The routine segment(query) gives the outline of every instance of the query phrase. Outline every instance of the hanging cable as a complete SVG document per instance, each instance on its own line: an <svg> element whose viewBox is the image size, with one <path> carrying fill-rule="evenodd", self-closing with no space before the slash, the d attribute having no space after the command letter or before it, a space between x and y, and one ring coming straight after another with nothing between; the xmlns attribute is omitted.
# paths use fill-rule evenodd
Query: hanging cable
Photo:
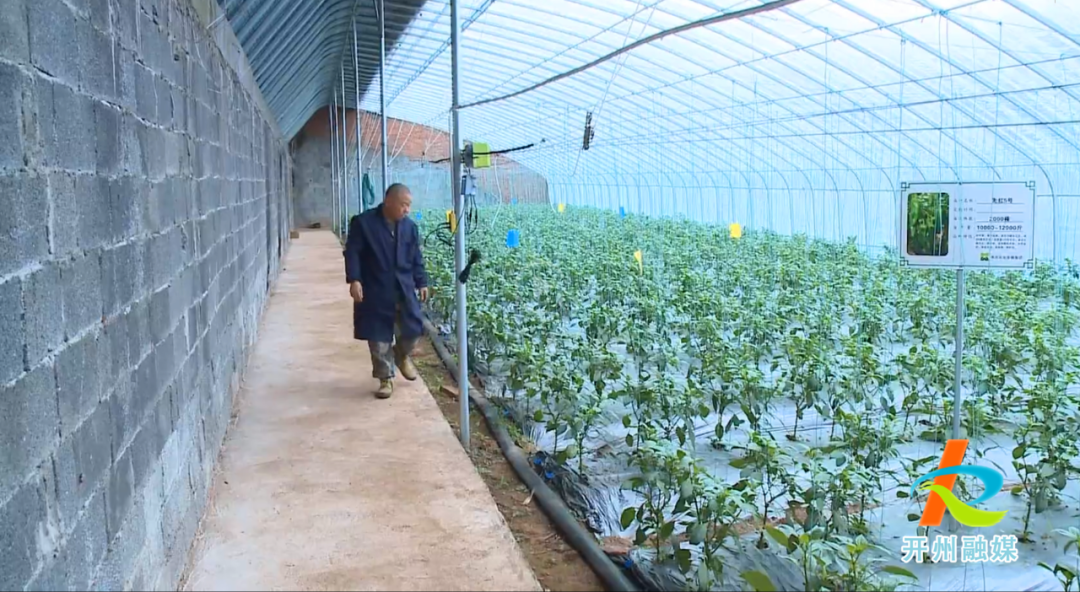
<svg viewBox="0 0 1080 592"><path fill-rule="evenodd" d="M475 191L472 190L471 179L471 169L466 167L466 172L458 182L457 190L464 193L464 213L459 218L455 217L453 225L449 219L439 224L426 235L424 241L425 249L430 243L433 236L441 243L449 248L454 248L454 232L457 224L464 224L464 231L467 237L471 237L480 225L480 216L476 202Z"/></svg>
<svg viewBox="0 0 1080 592"><path fill-rule="evenodd" d="M520 90L504 95L472 102L459 107L463 109L509 99L577 74L632 50L670 36L701 27L713 25L730 20L735 20L781 8L801 0L774 0L761 5L741 10L723 13L674 27L643 38L583 65L562 73Z"/></svg>
<svg viewBox="0 0 1080 592"><path fill-rule="evenodd" d="M592 111L586 114L586 119L582 149L578 151L572 172L571 177L576 175L582 152L588 150L595 133L595 122ZM628 54L624 54L615 66L596 109L596 118L598 119L603 110L608 95L612 85L625 64ZM641 0L638 1L624 36L623 45L627 44L634 26L637 13L641 10ZM655 7L659 0L650 5L651 11L649 16L642 28L642 33L646 30L656 11Z"/></svg>
<svg viewBox="0 0 1080 592"><path fill-rule="evenodd" d="M530 149L536 146L536 143L531 143L526 145L507 149L483 152L477 152L473 153L473 156L482 156L506 154ZM447 162L451 159L448 157L440 159L428 161L428 164L437 164ZM540 143L546 142L546 139L541 139Z"/></svg>

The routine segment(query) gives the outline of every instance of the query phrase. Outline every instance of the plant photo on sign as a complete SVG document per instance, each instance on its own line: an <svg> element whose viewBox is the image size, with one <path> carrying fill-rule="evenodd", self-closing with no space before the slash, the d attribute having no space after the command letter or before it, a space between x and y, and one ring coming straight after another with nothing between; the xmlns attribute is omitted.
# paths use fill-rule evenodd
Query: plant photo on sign
<svg viewBox="0 0 1080 592"><path fill-rule="evenodd" d="M902 536L939 534L947 527L918 527L927 496L909 494L913 480L933 469L951 432L955 393L956 275L901 265L898 249L871 252L852 240L830 241L745 227L735 239L726 223L709 224L574 207L560 214L550 206L519 205L501 210L478 208L484 230L469 240L484 256L469 280L470 358L492 403L501 407L546 479L598 538L632 549L623 561L647 590L831 590L1060 588L1074 571L1074 547L1042 550L1041 540L1080 513L1080 273L1073 264L1038 263L1031 271L966 271L961 429L970 442L967 460L995 467L1005 475L1005 489L978 509L1009 512L1001 524L983 529L985 536L1017 535L1022 565L987 564L951 572L929 560L899 566ZM948 194L917 194L912 204L912 248L928 254L948 252ZM427 311L437 327L455 319L453 249L425 249L433 288ZM978 497L979 480L958 479L953 493L965 503ZM426 233L439 224L435 210L418 221ZM529 238L513 248L504 241L510 228ZM644 266L632 256L644 251Z"/></svg>
<svg viewBox="0 0 1080 592"><path fill-rule="evenodd" d="M949 255L950 201L949 193L910 193L907 197L907 255L944 257Z"/></svg>

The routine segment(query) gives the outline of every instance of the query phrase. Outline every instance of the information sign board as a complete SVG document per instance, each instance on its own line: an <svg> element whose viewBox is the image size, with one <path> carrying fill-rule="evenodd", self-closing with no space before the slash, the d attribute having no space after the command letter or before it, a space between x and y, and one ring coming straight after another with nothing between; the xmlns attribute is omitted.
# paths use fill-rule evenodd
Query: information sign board
<svg viewBox="0 0 1080 592"><path fill-rule="evenodd" d="M900 199L900 243L902 260L912 267L967 268L990 268L1009 269L1031 267L1034 261L1034 183L993 182L959 183L903 183Z"/></svg>

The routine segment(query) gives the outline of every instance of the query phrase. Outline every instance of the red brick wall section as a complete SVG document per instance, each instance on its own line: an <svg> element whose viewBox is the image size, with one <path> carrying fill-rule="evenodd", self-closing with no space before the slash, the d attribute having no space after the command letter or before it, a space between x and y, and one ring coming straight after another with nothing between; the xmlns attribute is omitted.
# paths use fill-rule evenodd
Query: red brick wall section
<svg viewBox="0 0 1080 592"><path fill-rule="evenodd" d="M543 176L508 157L494 154L492 168L475 171L479 189L498 196L507 203L514 197L520 203L548 203L548 185ZM449 133L428 126L389 117L387 131L391 171L396 160L403 159L415 162L440 160L449 157ZM365 157L365 169L379 166L381 146L380 117L375 113L365 111L362 115L362 138ZM329 106L316 112L302 130L298 137L300 143L310 138L330 139ZM355 110L347 108L344 112L348 140L351 145L355 140ZM432 166L449 169L448 162Z"/></svg>

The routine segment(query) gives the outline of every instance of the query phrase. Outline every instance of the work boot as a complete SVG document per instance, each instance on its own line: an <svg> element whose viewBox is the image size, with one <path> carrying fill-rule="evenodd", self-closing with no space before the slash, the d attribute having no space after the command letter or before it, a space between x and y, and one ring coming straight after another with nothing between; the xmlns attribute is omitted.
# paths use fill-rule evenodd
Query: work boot
<svg viewBox="0 0 1080 592"><path fill-rule="evenodd" d="M376 393L376 397L380 399L386 399L390 398L393 392L393 383L391 379L384 379L380 381L380 386Z"/></svg>
<svg viewBox="0 0 1080 592"><path fill-rule="evenodd" d="M417 370L410 357L407 356L397 358L397 365L400 370L403 377L410 381L416 380L418 376Z"/></svg>

